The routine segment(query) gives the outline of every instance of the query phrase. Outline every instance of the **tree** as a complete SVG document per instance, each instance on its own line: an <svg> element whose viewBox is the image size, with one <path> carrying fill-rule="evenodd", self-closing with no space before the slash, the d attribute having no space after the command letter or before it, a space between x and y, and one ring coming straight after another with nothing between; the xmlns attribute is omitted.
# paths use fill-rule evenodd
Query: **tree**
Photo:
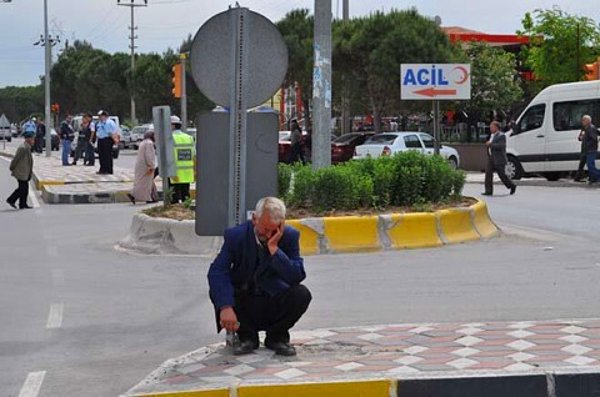
<svg viewBox="0 0 600 397"><path fill-rule="evenodd" d="M458 58L457 52L450 43L447 36L434 21L420 15L415 9L401 11L395 10L389 13L377 12L368 16L341 23L334 38L334 72L348 75L347 81L354 81L354 90L358 89L369 101L369 106L374 118L376 131L381 131L381 118L385 112L397 110L400 106L400 64L405 63L437 63L450 62Z"/></svg>
<svg viewBox="0 0 600 397"><path fill-rule="evenodd" d="M309 119L308 115L312 98L312 83L314 58L313 49L314 23L314 17L309 14L309 9L298 9L290 12L281 20L276 24L283 37L288 48L289 58L289 66L285 81L285 84L289 86L293 85L297 82L300 86L302 91L302 99L305 111L305 118L307 128L309 124Z"/></svg>
<svg viewBox="0 0 600 397"><path fill-rule="evenodd" d="M494 111L507 112L511 109L514 103L521 100L523 92L519 84L516 68L516 60L514 55L499 48L494 48L482 43L473 42L466 51L471 64L471 81L472 85L471 100L463 102L462 108L473 118L478 119Z"/></svg>
<svg viewBox="0 0 600 397"><path fill-rule="evenodd" d="M526 64L531 67L539 81L545 86L559 83L583 80L584 74L583 66L587 63L593 62L598 54L600 45L600 28L591 18L571 15L557 7L547 10L538 9L531 13L526 13L522 21L523 29L517 33L531 37L531 45L525 48L525 54Z"/></svg>

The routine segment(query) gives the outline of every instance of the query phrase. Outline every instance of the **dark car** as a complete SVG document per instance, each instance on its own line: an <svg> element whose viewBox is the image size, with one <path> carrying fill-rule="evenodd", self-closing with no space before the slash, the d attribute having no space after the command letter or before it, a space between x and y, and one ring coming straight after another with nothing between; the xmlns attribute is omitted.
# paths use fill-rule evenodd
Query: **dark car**
<svg viewBox="0 0 600 397"><path fill-rule="evenodd" d="M355 149L356 146L364 144L368 138L374 135L374 133L366 132L357 132L343 135L337 138L332 142L331 155L332 163L335 164L351 160L353 158Z"/></svg>
<svg viewBox="0 0 600 397"><path fill-rule="evenodd" d="M60 139L55 129L53 127L51 130L51 150L55 150L58 151L60 146ZM45 136L42 140L42 147L45 148L46 138L45 140Z"/></svg>

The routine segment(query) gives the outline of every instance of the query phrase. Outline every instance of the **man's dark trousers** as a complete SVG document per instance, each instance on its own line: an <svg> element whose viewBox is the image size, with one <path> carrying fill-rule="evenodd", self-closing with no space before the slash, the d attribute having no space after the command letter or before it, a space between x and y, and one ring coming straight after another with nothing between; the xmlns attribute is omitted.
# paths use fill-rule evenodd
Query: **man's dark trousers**
<svg viewBox="0 0 600 397"><path fill-rule="evenodd" d="M258 331L266 331L267 335L266 343L284 342L289 344L290 338L289 331L306 311L311 300L311 295L308 289L300 284L291 287L286 291L272 297L265 294L242 291L236 291L235 298L235 310L240 326L238 333L240 340L249 340L258 345Z"/></svg>
<svg viewBox="0 0 600 397"><path fill-rule="evenodd" d="M505 172L505 164L499 163L494 163L492 156L488 156L488 160L486 168L485 179L485 193L492 194L493 192L493 175L495 171L507 189L511 189L515 185L507 176Z"/></svg>
<svg viewBox="0 0 600 397"><path fill-rule="evenodd" d="M8 197L7 202L14 204L19 199L19 208L23 208L27 206L27 201L29 189L29 182L25 181L17 180L18 186L16 190L12 193L10 197Z"/></svg>
<svg viewBox="0 0 600 397"><path fill-rule="evenodd" d="M592 182L596 182L600 181L600 172L596 167L595 162L597 157L597 153L593 152L587 154L586 157L589 176L589 181Z"/></svg>
<svg viewBox="0 0 600 397"><path fill-rule="evenodd" d="M85 154L85 161L86 161L88 165L93 166L95 163L95 149L93 143L89 142L86 143Z"/></svg>
<svg viewBox="0 0 600 397"><path fill-rule="evenodd" d="M113 174L113 159L112 155L113 139L110 137L98 139L98 150L99 156L100 168L99 172L107 174Z"/></svg>

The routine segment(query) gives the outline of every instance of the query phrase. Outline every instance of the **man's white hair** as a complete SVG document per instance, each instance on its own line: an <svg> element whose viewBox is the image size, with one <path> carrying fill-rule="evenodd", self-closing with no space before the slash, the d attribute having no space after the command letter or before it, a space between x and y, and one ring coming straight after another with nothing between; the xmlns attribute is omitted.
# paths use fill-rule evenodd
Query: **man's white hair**
<svg viewBox="0 0 600 397"><path fill-rule="evenodd" d="M586 120L587 121L592 122L592 118L591 116L586 114L586 116L585 114L582 118L582 120Z"/></svg>
<svg viewBox="0 0 600 397"><path fill-rule="evenodd" d="M265 197L258 201L255 210L255 214L257 218L260 218L265 212L269 214L271 220L276 223L285 220L286 214L286 207L284 202L278 198L274 197Z"/></svg>

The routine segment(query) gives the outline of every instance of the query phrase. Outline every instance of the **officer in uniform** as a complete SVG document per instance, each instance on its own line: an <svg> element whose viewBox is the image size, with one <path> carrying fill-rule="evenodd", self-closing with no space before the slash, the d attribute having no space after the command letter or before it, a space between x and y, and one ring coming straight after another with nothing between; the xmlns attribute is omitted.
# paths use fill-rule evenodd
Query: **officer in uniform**
<svg viewBox="0 0 600 397"><path fill-rule="evenodd" d="M185 202L190 196L190 185L195 179L195 143L193 137L181 131L182 124L180 118L176 116L171 116L171 123L174 146L174 157L177 175L174 177L169 178L169 186L172 190L172 203Z"/></svg>

